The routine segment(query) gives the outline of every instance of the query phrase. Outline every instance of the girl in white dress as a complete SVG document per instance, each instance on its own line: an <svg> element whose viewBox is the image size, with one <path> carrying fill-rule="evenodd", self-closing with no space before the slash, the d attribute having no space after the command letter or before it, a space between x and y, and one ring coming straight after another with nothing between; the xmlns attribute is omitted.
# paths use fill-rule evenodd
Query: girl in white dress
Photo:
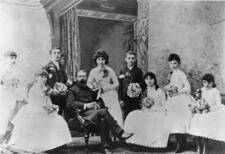
<svg viewBox="0 0 225 154"><path fill-rule="evenodd" d="M167 147L170 131L170 124L165 108L166 101L166 97L164 91L160 88L158 87L157 82L155 75L151 72L148 72L144 77L145 82L147 86L146 90L143 95L144 99L147 97L153 100L154 104L149 106L143 104L142 109L143 110L136 110L128 114L124 124L124 127L126 131L130 131L134 133L132 137L127 140L127 143L129 143L150 147L159 148L163 148Z"/></svg>
<svg viewBox="0 0 225 154"><path fill-rule="evenodd" d="M47 80L48 74L46 71L42 70L36 74L36 79L37 77L36 83L34 83L29 92L28 104L23 106L19 111L15 117L12 122L14 126L11 137L9 141L9 146L15 151L20 153L27 152L39 153L45 151L50 150L68 143L72 141L67 123L65 121L61 116L57 114L58 106L52 104L49 96L46 95L47 88L45 84Z"/></svg>
<svg viewBox="0 0 225 154"><path fill-rule="evenodd" d="M5 53L5 57L7 61L7 64L3 67L1 67L0 78L0 143L6 142L6 141L8 137L6 137L10 134L12 127L11 121L17 112L17 108L19 107L19 103L24 99L25 91L25 87L24 89L20 76L21 78L21 73L17 66L16 65L17 54L13 51L9 51Z"/></svg>
<svg viewBox="0 0 225 154"><path fill-rule="evenodd" d="M112 116L113 116L119 125L123 128L123 122L122 111L119 103L118 94L116 90L116 89L119 85L119 83L116 75L112 68L111 68L105 65L108 63L108 57L107 53L104 50L100 49L94 54L93 58L97 65L98 66L94 68L90 71L89 76L87 82L88 87L95 91L96 89L98 92L98 96L96 97L101 97Z"/></svg>
<svg viewBox="0 0 225 154"><path fill-rule="evenodd" d="M165 89L168 95L167 100L168 116L171 120L172 125L171 129L171 133L172 133L176 134L177 142L176 154L177 153L179 153L183 151L183 144L185 140L185 136L182 134L185 134L189 132L189 126L192 115L189 105L193 103L193 102L192 98L190 94L190 90L191 90L189 82L184 72L180 70L180 57L176 54L170 54L168 59L170 68L171 68L172 72L170 82L166 87L165 85Z"/></svg>
<svg viewBox="0 0 225 154"><path fill-rule="evenodd" d="M206 152L207 144L207 138L211 139L225 142L225 131L224 133L225 127L225 107L221 102L221 98L219 90L216 87L214 76L211 74L205 74L202 79L203 85L201 89L202 93L202 97L209 106L209 112L205 113L198 113L194 114L194 115L191 122L190 130L190 134L194 135L198 137L201 137L201 142L198 138L198 149L202 154L202 152Z"/></svg>

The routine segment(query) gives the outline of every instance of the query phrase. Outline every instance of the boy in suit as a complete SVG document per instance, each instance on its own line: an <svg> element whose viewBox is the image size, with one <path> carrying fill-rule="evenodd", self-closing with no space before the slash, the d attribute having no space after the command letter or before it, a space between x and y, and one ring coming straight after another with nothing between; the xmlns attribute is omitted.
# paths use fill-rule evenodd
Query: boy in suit
<svg viewBox="0 0 225 154"><path fill-rule="evenodd" d="M123 106L124 112L124 117L125 119L129 112L134 111L132 110L140 109L141 100L141 96L133 98L129 97L127 94L128 87L130 83L138 83L141 87L143 90L143 84L144 82L143 78L143 74L142 70L137 67L136 61L137 61L136 57L136 53L135 53L132 51L128 51L125 57L126 67L120 71L119 80L119 97L121 106Z"/></svg>
<svg viewBox="0 0 225 154"><path fill-rule="evenodd" d="M67 76L60 62L61 58L61 52L60 48L52 48L50 52L51 58L50 62L45 66L42 68L48 72L48 77L47 84L49 87L53 89L56 82L61 82L65 84L66 86L67 82ZM59 112L57 112L61 115L64 109L66 101L67 96L65 95L51 94L50 96L52 103L59 106Z"/></svg>

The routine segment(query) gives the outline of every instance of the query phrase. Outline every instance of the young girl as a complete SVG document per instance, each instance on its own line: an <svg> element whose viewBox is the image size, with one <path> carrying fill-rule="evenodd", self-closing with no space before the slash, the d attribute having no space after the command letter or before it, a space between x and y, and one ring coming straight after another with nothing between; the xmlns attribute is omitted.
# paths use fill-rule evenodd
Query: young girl
<svg viewBox="0 0 225 154"><path fill-rule="evenodd" d="M194 115L191 122L190 130L190 134L200 137L198 139L198 151L199 149L201 154L207 151L207 142L206 138L217 140L225 142L225 132L224 134L225 126L225 118L224 120L225 114L225 106L221 104L221 98L219 90L216 87L214 76L211 74L205 74L202 78L203 87L201 89L202 93L201 95L203 100L208 104L209 108L208 112L202 113L198 113L194 114Z"/></svg>
<svg viewBox="0 0 225 154"><path fill-rule="evenodd" d="M0 78L0 144L3 142L7 142L8 137L10 134L12 126L11 121L16 114L18 109L19 109L19 104L24 100L25 94L25 86L23 86L21 76L22 74L16 64L17 57L17 53L13 51L9 51L5 53L6 65L3 66L5 67L1 67Z"/></svg>
<svg viewBox="0 0 225 154"><path fill-rule="evenodd" d="M143 103L142 110L137 110L133 111L129 114L128 115L125 121L125 130L129 131L134 132L134 134L131 138L126 141L129 143L145 146L159 148L163 148L167 147L167 144L170 132L170 124L169 120L166 115L166 111L164 107L165 107L166 99L164 91L160 88L158 87L156 78L154 73L150 72L148 72L144 77L144 78L146 85L146 90L144 93L142 103ZM148 99L147 98L152 100L149 100L146 105L145 103L145 99Z"/></svg>
<svg viewBox="0 0 225 154"><path fill-rule="evenodd" d="M52 104L49 96L46 95L47 88L45 84L47 80L48 74L45 70L40 70L42 71L36 73L36 82L29 91L28 104L24 106L20 109L18 113L15 117L12 122L14 126L11 138L9 142L10 147L16 151L20 153L27 152L38 153L59 147L72 141L68 127L66 122L61 116L57 114L58 106Z"/></svg>
<svg viewBox="0 0 225 154"><path fill-rule="evenodd" d="M183 134L188 133L189 131L189 126L192 114L188 104L192 104L192 100L190 94L190 89L191 91L190 85L184 72L180 70L180 66L181 62L180 57L176 54L170 54L168 59L170 68L171 68L172 72L172 73L169 85L166 86L165 89L169 95L168 96L167 100L168 110L168 117L170 117L172 126L171 129L171 133L172 133L176 134L177 140L177 144L176 153L179 153L183 151L183 145L185 138Z"/></svg>
<svg viewBox="0 0 225 154"><path fill-rule="evenodd" d="M97 65L97 67L93 68L90 72L87 82L88 87L89 87L93 90L97 90L98 92L98 96L96 97L101 97L112 116L113 116L120 126L123 127L123 122L122 111L119 103L118 94L116 90L116 89L119 85L119 83L116 75L112 68L111 68L105 65L108 63L108 59L109 59L107 54L104 50L100 49L94 54L93 58L95 62Z"/></svg>

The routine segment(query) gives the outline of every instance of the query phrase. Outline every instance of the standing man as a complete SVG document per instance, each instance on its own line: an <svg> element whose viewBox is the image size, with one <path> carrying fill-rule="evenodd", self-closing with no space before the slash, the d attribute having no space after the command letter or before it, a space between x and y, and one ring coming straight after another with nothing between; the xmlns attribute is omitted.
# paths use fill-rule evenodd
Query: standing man
<svg viewBox="0 0 225 154"><path fill-rule="evenodd" d="M50 50L51 59L50 61L44 68L48 73L48 77L47 84L49 87L53 89L55 85L56 82L60 82L66 85L67 81L67 76L60 62L61 58L61 52L60 48L54 48ZM58 112L61 116L63 111L64 110L67 96L66 95L62 95L54 93L55 94L51 93L50 96L52 103L59 106L59 110Z"/></svg>
<svg viewBox="0 0 225 154"><path fill-rule="evenodd" d="M132 110L140 109L141 101L141 95L138 97L132 98L127 95L127 93L128 87L130 83L138 83L143 90L144 84L143 75L142 70L137 67L136 62L137 61L136 57L136 53L135 53L132 51L128 51L126 54L125 58L126 66L125 68L121 70L119 77L119 97L121 106L123 106L124 112L124 119L125 119L129 112L134 111Z"/></svg>

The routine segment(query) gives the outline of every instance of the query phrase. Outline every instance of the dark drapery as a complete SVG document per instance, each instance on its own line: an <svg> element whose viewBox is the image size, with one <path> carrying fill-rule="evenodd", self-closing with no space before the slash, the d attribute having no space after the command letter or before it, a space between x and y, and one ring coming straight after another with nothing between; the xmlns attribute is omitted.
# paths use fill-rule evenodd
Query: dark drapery
<svg viewBox="0 0 225 154"><path fill-rule="evenodd" d="M69 79L74 80L76 76L76 72L79 70L80 64L80 42L79 35L78 22L78 18L76 10L76 7L73 7L73 8L69 10L62 15L60 17L60 47L65 57L66 71Z"/></svg>

